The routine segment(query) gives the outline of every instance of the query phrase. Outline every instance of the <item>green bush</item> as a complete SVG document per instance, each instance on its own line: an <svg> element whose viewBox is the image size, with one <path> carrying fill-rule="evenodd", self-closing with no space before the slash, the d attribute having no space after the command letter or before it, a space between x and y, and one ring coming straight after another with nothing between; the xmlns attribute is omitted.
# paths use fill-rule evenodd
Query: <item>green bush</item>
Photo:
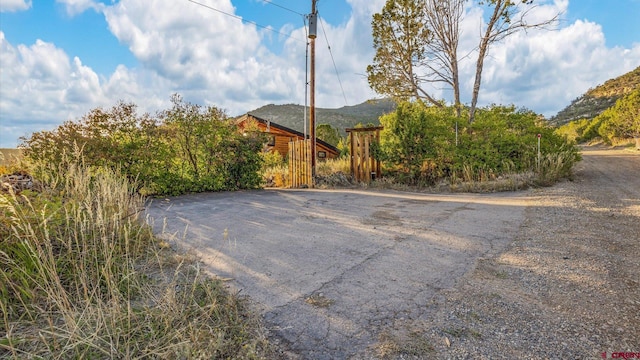
<svg viewBox="0 0 640 360"><path fill-rule="evenodd" d="M456 117L453 108L442 108L428 107L418 103L405 103L399 105L396 111L380 118L384 128L379 145L374 146L374 154L384 162L386 170L401 182L412 185L431 185L442 179L492 179L508 173L534 171L538 171L538 134L541 134L540 145L543 156L562 153L570 169L579 158L577 150L562 136L554 133L552 128L545 126L537 114L526 110L517 110L512 106L494 106L477 110L475 121L470 125ZM456 122L459 129L456 135Z"/></svg>
<svg viewBox="0 0 640 360"><path fill-rule="evenodd" d="M384 129L381 134L380 146L374 145L373 149L374 155L384 162L391 171L395 173L401 181L411 184L420 184L431 182L445 173L451 164L453 143L452 130L455 119L452 112L443 110L433 107L426 107L419 103L403 103L398 105L396 111L381 117L380 121Z"/></svg>
<svg viewBox="0 0 640 360"><path fill-rule="evenodd" d="M22 147L27 158L36 161L43 161L55 164L61 163L63 158L82 156L83 161L89 166L103 166L120 171L138 186L137 190L143 194L176 195L193 192L233 190L257 188L261 182L260 170L262 159L259 153L266 139L258 132L240 133L234 123L220 109L213 107L204 108L184 101L175 94L172 98L173 108L161 112L155 117L137 114L135 105L122 102L108 110L94 109L77 121L65 123L52 131L37 132L23 139Z"/></svg>

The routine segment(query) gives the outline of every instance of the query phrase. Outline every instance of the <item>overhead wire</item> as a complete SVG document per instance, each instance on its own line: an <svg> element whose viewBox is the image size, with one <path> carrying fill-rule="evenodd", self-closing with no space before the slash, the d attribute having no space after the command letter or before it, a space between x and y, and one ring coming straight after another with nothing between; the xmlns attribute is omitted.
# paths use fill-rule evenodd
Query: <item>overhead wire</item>
<svg viewBox="0 0 640 360"><path fill-rule="evenodd" d="M320 18L319 18L322 30L328 47L329 53L333 63L334 68L342 93L346 105L348 106L348 102L346 96L341 80L335 61L329 42L323 23Z"/></svg>
<svg viewBox="0 0 640 360"><path fill-rule="evenodd" d="M246 23L252 24L258 27L275 33L300 42L306 42L306 41L292 36L288 34L278 31L268 26L261 25L253 21L244 19L242 17L232 14L194 0L187 0L187 1L217 12L225 15L239 20ZM268 2L267 0L262 1Z"/></svg>
<svg viewBox="0 0 640 360"><path fill-rule="evenodd" d="M286 7L275 3L273 1L267 0L262 0L262 2L278 7L282 9L304 17L306 15L299 12Z"/></svg>
<svg viewBox="0 0 640 360"><path fill-rule="evenodd" d="M294 37L289 34L284 33L267 26L261 25L253 21L244 19L241 17L221 10L194 0L186 0L195 4L247 23L252 24L258 27L284 36L300 42L304 42L307 46L307 54L309 44L307 40L302 40ZM333 55L323 23L320 21L330 54L339 84L346 104L348 104L344 90ZM270 0L262 0L263 2L277 7L303 17L304 28L307 33L307 15L278 4L277 4ZM309 84L307 79L305 79L305 92ZM306 107L307 95L305 94L305 114L306 112ZM306 133L306 120L305 122L305 135ZM304 72L307 73L308 69Z"/></svg>

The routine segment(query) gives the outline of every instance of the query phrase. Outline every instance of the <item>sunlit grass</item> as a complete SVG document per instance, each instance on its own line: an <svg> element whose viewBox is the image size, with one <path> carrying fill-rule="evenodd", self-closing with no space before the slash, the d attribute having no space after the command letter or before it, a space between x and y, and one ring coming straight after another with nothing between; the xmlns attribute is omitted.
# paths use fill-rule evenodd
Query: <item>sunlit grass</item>
<svg viewBox="0 0 640 360"><path fill-rule="evenodd" d="M351 171L351 167L350 158L347 156L335 159L329 159L322 161L318 161L316 168L316 174L320 176L325 176L341 172L348 175Z"/></svg>
<svg viewBox="0 0 640 360"><path fill-rule="evenodd" d="M34 170L44 184L42 192L25 191L18 195L11 193L0 194L0 331L7 334L0 339L0 358L119 359L144 358L179 359L200 358L261 358L268 352L268 344L261 332L259 321L250 314L244 301L229 293L221 282L206 276L196 262L179 256L156 239L149 228L140 221L145 199L134 193L130 184L117 173L71 163L56 167L40 167Z"/></svg>

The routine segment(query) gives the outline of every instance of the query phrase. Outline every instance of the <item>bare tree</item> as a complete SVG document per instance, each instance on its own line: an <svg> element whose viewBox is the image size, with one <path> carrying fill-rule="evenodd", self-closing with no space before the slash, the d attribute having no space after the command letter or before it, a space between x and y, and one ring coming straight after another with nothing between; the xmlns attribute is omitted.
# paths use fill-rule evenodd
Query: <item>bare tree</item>
<svg viewBox="0 0 640 360"><path fill-rule="evenodd" d="M476 63L476 70L469 116L469 123L473 122L475 118L475 113L481 84L484 61L492 44L499 42L507 37L520 31L535 28L544 28L553 24L558 20L559 14L549 19L536 23L528 23L525 18L536 6L533 0L479 0L479 5L486 5L487 9L491 9L491 15L486 24L486 28L478 46L478 55Z"/></svg>
<svg viewBox="0 0 640 360"><path fill-rule="evenodd" d="M448 84L453 89L454 103L458 117L461 111L458 46L460 37L459 26L464 16L464 6L469 0L388 0L381 13L375 14L372 23L375 53L373 65L368 66L367 70L369 83L374 91L404 100L413 98L420 99L439 106L443 105L425 90L425 84L439 82ZM490 13L484 32L481 36L477 50L476 70L469 117L469 123L473 123L481 84L484 61L492 45L521 30L546 27L556 22L559 15L537 23L528 23L525 19L536 6L533 0L471 0L486 8Z"/></svg>
<svg viewBox="0 0 640 360"><path fill-rule="evenodd" d="M460 34L459 25L463 18L465 0L426 0L425 6L426 16L431 38L427 45L427 54L425 64L429 71L431 77L448 84L453 89L454 101L457 116L459 117L461 109L458 57L458 47Z"/></svg>

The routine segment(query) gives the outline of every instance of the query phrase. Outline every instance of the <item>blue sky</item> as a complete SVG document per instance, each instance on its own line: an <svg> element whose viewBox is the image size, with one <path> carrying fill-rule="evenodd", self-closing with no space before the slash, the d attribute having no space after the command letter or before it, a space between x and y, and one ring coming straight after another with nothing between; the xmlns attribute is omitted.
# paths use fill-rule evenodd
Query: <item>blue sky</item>
<svg viewBox="0 0 640 360"><path fill-rule="evenodd" d="M52 129L66 120L77 119L94 107L109 107L119 100L132 101L143 111L153 112L168 107L171 93L180 92L188 101L223 108L231 115L237 115L270 103L304 103L305 41L302 14L310 12L310 0L210 0L197 1L215 9L244 18L245 22L186 0L128 0L108 1L80 0L0 0L0 147L15 147L19 138L35 131ZM640 0L542 0L536 16L562 12L562 20L555 31L533 32L518 34L493 48L485 66L480 104L511 103L551 116L588 89L640 65ZM317 107L337 107L356 104L378 96L369 89L363 74L373 55L370 24L371 15L381 9L385 0L318 0L318 10L324 26L318 29L318 64ZM468 7L463 26L462 51L474 49L482 16L479 8ZM463 102L469 102L474 61L462 62ZM447 99L451 94L449 89L434 89L436 96ZM338 82L334 61L344 89L344 96Z"/></svg>

